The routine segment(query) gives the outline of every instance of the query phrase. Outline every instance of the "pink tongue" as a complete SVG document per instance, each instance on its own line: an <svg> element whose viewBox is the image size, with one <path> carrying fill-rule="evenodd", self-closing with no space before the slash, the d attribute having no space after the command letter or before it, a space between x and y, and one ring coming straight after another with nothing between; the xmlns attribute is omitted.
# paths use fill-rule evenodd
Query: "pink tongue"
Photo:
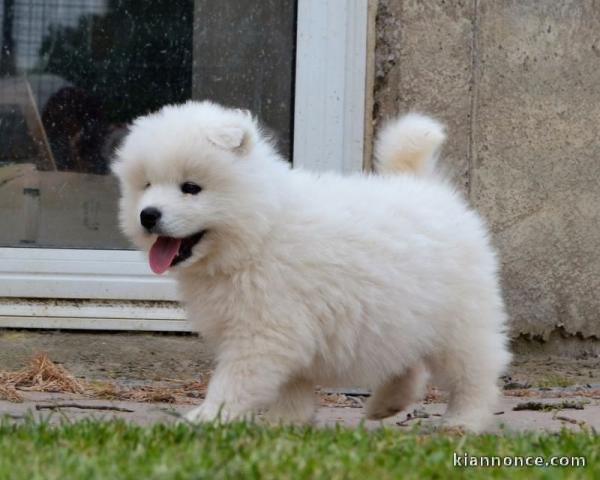
<svg viewBox="0 0 600 480"><path fill-rule="evenodd" d="M151 248L149 255L149 261L152 271L157 274L162 274L170 267L172 262L179 250L181 242L181 239L177 239L169 237L165 237L159 236L158 238Z"/></svg>

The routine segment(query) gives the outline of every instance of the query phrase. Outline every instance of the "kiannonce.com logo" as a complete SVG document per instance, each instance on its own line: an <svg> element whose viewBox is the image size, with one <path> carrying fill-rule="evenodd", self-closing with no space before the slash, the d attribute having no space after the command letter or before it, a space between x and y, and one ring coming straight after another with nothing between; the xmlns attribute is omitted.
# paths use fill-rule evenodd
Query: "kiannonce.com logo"
<svg viewBox="0 0 600 480"><path fill-rule="evenodd" d="M469 455L467 452L460 454L453 452L453 466L456 467L585 467L587 463L585 456L553 456L549 457L539 456L481 456Z"/></svg>

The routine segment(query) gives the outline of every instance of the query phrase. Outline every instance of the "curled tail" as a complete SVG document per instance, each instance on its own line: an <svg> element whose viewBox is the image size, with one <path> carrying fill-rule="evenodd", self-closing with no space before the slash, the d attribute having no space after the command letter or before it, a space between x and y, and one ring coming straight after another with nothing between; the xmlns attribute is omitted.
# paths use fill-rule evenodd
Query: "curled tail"
<svg viewBox="0 0 600 480"><path fill-rule="evenodd" d="M438 152L446 137L443 124L429 117L415 113L411 113L395 119L387 123L380 132L377 137L374 150L376 171L383 174L410 173L421 175L427 175L434 172Z"/></svg>

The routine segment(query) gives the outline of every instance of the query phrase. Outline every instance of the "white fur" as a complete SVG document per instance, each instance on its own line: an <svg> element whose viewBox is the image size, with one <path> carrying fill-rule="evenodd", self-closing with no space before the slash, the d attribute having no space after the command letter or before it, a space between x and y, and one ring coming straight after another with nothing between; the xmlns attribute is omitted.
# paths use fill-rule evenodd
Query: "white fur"
<svg viewBox="0 0 600 480"><path fill-rule="evenodd" d="M187 236L202 229L208 230L190 259L172 270L178 279L190 320L215 351L216 367L204 404L188 413L192 421L239 418L266 409L272 418L300 422L309 421L314 413L314 386L361 385L375 389L367 413L376 419L398 412L417 397L426 371L451 392L446 423L478 430L485 425L497 396L497 379L509 361L504 330L506 320L497 277L497 262L483 223L450 186L429 175L363 175L316 174L298 169L291 170L261 133L252 117L240 110L230 110L208 102L165 107L158 113L137 119L119 152L114 168L122 184L121 215L122 228L137 246L147 251L156 237L143 231L138 218L143 207L152 206L162 209L161 227L167 236ZM393 170L387 159L400 157L405 150L418 157L416 173L423 173L443 139L443 129L436 121L413 115L391 124L378 141L379 164L388 173ZM185 181L195 181L204 188L197 196L183 195L178 186Z"/></svg>
<svg viewBox="0 0 600 480"><path fill-rule="evenodd" d="M376 169L381 173L399 173L404 172L425 175L434 173L438 152L445 139L444 126L435 120L417 113L411 113L405 116L395 119L386 123L379 134L374 149Z"/></svg>

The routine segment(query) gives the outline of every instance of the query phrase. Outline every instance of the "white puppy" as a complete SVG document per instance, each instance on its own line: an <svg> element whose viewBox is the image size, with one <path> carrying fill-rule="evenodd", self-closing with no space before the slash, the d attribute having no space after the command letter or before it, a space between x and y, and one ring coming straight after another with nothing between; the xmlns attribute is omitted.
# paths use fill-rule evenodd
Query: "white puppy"
<svg viewBox="0 0 600 480"><path fill-rule="evenodd" d="M293 168L279 156L249 113L206 102L189 102L137 119L119 151L113 168L121 183L120 218L123 230L139 248L149 252L150 267L158 274L170 269L177 278L190 320L215 351L216 367L204 403L187 415L193 421L240 418L265 409L272 418L298 422L310 421L315 411L314 386L368 386L374 391L366 410L369 418L380 419L400 411L420 396L427 371L433 374L435 382L449 389L450 399L445 422L479 431L485 424L498 394L497 379L509 362L505 329L506 318L498 283L496 258L481 220L451 187L434 175L435 155L445 137L441 124L415 113L387 124L376 144L377 175L316 174Z"/></svg>

